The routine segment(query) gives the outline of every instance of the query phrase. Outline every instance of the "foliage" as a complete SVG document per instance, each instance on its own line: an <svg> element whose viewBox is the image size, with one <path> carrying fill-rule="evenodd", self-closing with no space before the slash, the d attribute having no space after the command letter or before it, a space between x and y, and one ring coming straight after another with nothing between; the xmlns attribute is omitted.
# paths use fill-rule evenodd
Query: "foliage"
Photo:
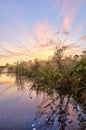
<svg viewBox="0 0 86 130"><path fill-rule="evenodd" d="M73 58L71 57L64 56L65 51L70 47L68 46L62 46L59 48L60 47L56 47L55 53L51 60L45 61L40 61L37 59L34 60L34 62L17 62L13 70L14 70L17 76L25 76L33 80L35 86L39 86L40 90L41 89L43 88L48 90L52 88L58 88L56 89L61 90L62 89L64 93L66 89L66 91L71 93L73 97L77 99L77 103L78 101L82 102L83 100L83 106L85 106L86 104L86 69L86 52L84 51L81 56L75 55ZM13 69L11 68L10 68L11 70Z"/></svg>

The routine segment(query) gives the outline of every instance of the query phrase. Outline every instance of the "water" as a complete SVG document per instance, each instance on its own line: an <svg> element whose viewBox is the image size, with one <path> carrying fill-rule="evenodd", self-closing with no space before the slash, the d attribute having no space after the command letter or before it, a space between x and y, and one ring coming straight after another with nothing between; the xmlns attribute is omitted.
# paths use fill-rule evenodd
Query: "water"
<svg viewBox="0 0 86 130"><path fill-rule="evenodd" d="M80 106L80 104L77 104L75 100L71 97L68 95L64 95L55 91L56 92L47 92L41 89L41 90L33 87L32 89L32 82L26 79L26 80L17 79L14 75L2 74L0 76L0 130L85 130L86 120L86 115L83 111L83 110Z"/></svg>

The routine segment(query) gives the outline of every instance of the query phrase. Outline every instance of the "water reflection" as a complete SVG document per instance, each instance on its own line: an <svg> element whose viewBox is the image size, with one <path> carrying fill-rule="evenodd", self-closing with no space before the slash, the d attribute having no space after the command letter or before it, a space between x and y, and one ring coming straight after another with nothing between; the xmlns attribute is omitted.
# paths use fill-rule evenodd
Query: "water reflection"
<svg viewBox="0 0 86 130"><path fill-rule="evenodd" d="M69 130L75 129L75 130L79 128L80 128L81 123L80 125L79 122L79 114L81 114L81 111L79 106L75 103L73 99L70 98L70 96L64 96L60 95L55 97L51 98L53 97L48 97L46 100L45 96L42 101L42 104L40 105L38 110L37 117L36 119L40 121L40 117L42 120L42 125L41 123L40 127L44 127L44 129L48 127L50 127L50 128L54 126L54 129L58 128L58 130L60 130L71 129ZM84 127L83 128L84 130Z"/></svg>
<svg viewBox="0 0 86 130"><path fill-rule="evenodd" d="M10 129L8 128L14 129L12 128L23 130L23 129L30 130L75 130L85 130L86 128L86 111L83 111L82 107L83 108L81 103L77 103L77 98L74 99L71 93L72 92L68 90L63 91L63 89L61 90L56 89L58 88L50 88L41 86L37 86L27 79L24 79L24 77L16 77L12 75L12 77L8 75L3 75L1 76L0 77L0 115L1 113L0 120L0 129L3 128L6 130ZM2 126L3 122L2 113L7 120L7 126ZM3 98L2 95L2 91L4 94L3 88L6 90L8 95L3 95ZM7 90L9 87L13 90L11 91L10 89L8 92ZM9 92L13 94L10 96ZM18 96L19 98L19 99L17 98ZM18 100L13 100L16 99ZM3 82L3 86L2 85ZM29 119L29 123L28 121Z"/></svg>
<svg viewBox="0 0 86 130"><path fill-rule="evenodd" d="M36 115L35 122L38 124L37 127L39 130L41 129L45 130L49 129L54 130L79 130L77 129L81 130L85 130L86 128L86 113L84 112L83 111L80 106L72 97L71 95L70 97L70 92L64 91L64 93L63 94L63 90L54 89L52 88L51 90L47 88L43 89L45 88L41 87L41 91L39 86L35 86L35 84L32 88L34 87L35 91L37 91L37 94L41 92L42 90L43 95L42 100L38 108L37 114ZM44 93L43 91L44 89Z"/></svg>
<svg viewBox="0 0 86 130"><path fill-rule="evenodd" d="M18 91L21 91L19 90L24 91L26 88L25 83L22 77L17 77L16 76L15 83L17 87Z"/></svg>
<svg viewBox="0 0 86 130"><path fill-rule="evenodd" d="M37 107L40 100L41 95L37 97L36 98L36 94L34 90L31 95L33 99L29 98L29 94L30 94L29 90L31 86L29 85L32 84L28 81L23 79L21 80L21 84L18 83L20 82L19 79L17 83L15 75L14 77L13 77L5 75L1 75L0 80L1 81L0 84L0 130L14 130L12 129L19 130L25 130L23 129L28 130L26 129L32 130L33 120L35 116L36 110ZM9 83L8 85L7 79L8 79ZM3 77L8 77L6 78L3 79ZM6 81L5 83L5 79L6 79ZM22 80L24 80L23 82ZM3 84L2 83L3 80ZM21 89L22 88L24 89Z"/></svg>

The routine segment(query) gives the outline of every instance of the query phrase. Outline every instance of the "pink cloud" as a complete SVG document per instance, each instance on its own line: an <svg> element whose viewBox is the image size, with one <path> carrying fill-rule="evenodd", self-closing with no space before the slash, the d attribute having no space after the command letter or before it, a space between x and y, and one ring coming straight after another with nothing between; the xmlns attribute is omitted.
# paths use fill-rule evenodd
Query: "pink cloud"
<svg viewBox="0 0 86 130"><path fill-rule="evenodd" d="M80 40L81 41L86 42L86 35L85 35L81 37Z"/></svg>

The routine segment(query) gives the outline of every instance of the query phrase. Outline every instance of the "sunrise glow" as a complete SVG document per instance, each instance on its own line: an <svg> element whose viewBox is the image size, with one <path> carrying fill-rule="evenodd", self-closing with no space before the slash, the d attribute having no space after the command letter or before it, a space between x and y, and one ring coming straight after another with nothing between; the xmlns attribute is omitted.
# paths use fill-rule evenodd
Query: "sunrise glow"
<svg viewBox="0 0 86 130"><path fill-rule="evenodd" d="M33 1L26 0L26 1L21 0L17 1L17 0L13 1L9 0L8 1L4 0L0 2L0 37L1 35L0 42L0 65L4 65L7 63L13 64L17 61L23 61L33 60L34 58L43 59L48 59L48 57L52 56L54 52L54 44L49 41L53 40L57 40L57 43L65 41L65 45L67 42L67 44L74 43L78 45L78 51L74 49L75 50L70 50L70 55L78 53L79 54L81 49L86 48L86 29L85 31L86 25L86 15L85 10L86 12L85 4L86 6L86 1L84 0L55 0L38 0L33 2Z"/></svg>

